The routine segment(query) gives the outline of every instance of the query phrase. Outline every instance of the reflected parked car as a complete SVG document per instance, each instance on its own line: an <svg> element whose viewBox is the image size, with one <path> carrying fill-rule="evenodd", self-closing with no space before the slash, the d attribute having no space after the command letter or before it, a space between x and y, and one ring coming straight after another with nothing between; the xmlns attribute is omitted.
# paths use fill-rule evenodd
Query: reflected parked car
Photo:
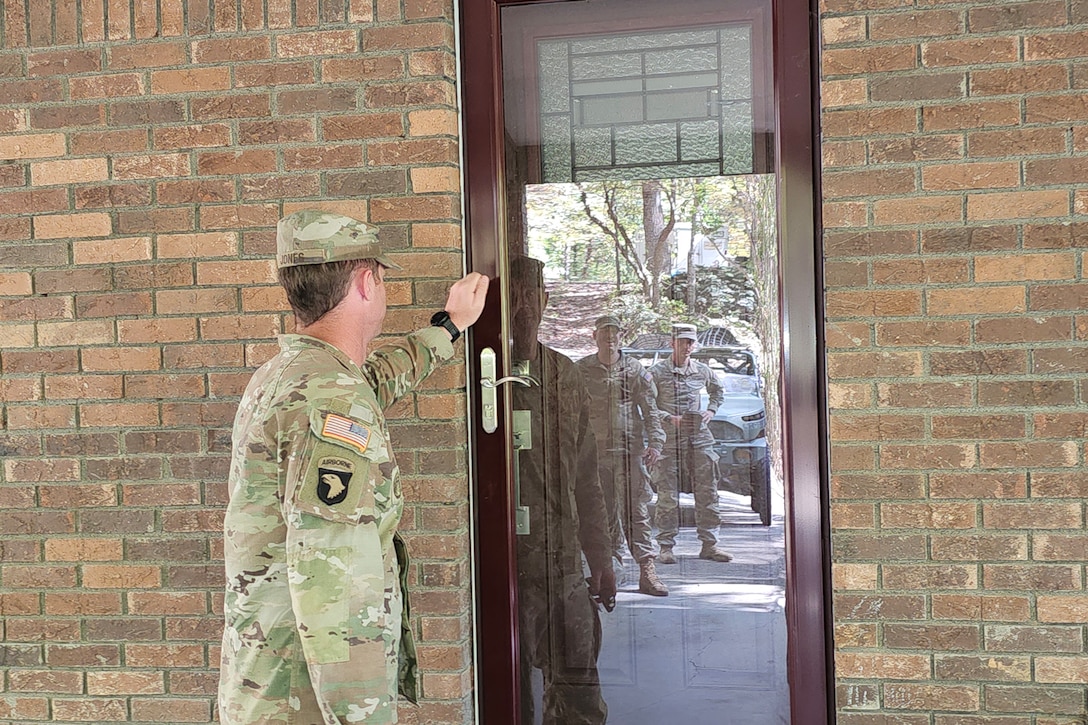
<svg viewBox="0 0 1088 725"><path fill-rule="evenodd" d="M763 525L771 525L771 479L766 434L766 415L761 379L756 358L751 350L736 344L719 344L698 346L691 356L708 365L723 387L724 401L708 424L715 441L714 450L719 456L717 485L719 489L751 497L751 508L758 514ZM647 368L672 354L667 335L641 335L631 347L623 348L623 353L635 357ZM708 397L706 389L702 390L702 408L706 409Z"/></svg>

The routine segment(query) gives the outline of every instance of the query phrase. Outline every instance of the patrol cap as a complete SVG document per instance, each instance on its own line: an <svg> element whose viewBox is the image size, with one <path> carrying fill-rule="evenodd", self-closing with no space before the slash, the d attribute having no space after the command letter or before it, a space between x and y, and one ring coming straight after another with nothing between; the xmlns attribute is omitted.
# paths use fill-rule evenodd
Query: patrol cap
<svg viewBox="0 0 1088 725"><path fill-rule="evenodd" d="M674 339L689 339L693 341L697 341L697 333L694 325L686 324L674 324L672 328L672 334Z"/></svg>
<svg viewBox="0 0 1088 725"><path fill-rule="evenodd" d="M277 268L347 260L374 259L385 267L397 270L402 268L384 255L379 242L377 228L349 217L325 211L309 209L297 211L281 219L277 226Z"/></svg>
<svg viewBox="0 0 1088 725"><path fill-rule="evenodd" d="M595 329L599 330L606 327L613 327L620 328L622 327L617 317L609 315L605 315L597 318L595 322Z"/></svg>

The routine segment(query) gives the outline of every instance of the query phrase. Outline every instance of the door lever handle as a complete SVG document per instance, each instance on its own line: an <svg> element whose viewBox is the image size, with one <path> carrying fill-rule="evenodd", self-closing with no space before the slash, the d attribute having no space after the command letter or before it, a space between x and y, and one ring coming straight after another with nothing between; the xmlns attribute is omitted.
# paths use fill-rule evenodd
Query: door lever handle
<svg viewBox="0 0 1088 725"><path fill-rule="evenodd" d="M497 388L501 385L508 383L516 383L528 387L535 385L539 386L540 384L536 379L531 376L520 376L514 375L501 378L497 380L492 380L488 378L482 378L480 383L482 388L489 389Z"/></svg>

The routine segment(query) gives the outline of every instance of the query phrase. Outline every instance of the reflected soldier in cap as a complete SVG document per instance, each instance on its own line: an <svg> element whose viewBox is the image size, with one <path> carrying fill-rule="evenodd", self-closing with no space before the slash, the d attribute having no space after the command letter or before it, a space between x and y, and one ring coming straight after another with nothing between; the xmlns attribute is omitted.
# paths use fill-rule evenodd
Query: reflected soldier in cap
<svg viewBox="0 0 1088 725"><path fill-rule="evenodd" d="M606 315L596 319L594 338L598 351L577 361L592 401L591 418L599 452L598 468L606 504L617 513L611 533L613 557L621 562L625 536L629 550L640 566L639 592L655 596L667 596L668 589L658 576L654 564L655 554L648 505L652 496L642 463L650 468L659 460L666 439L655 400L657 393L652 376L636 359L623 355L620 349L620 324L616 317Z"/></svg>
<svg viewBox="0 0 1088 725"><path fill-rule="evenodd" d="M404 502L383 411L411 390L453 354L452 341L481 315L488 279L473 272L452 286L444 309L433 316L432 325L370 352L370 343L380 332L386 310L385 271L400 268L382 251L376 228L348 217L308 209L283 218L277 228L277 271L296 319L296 334L281 335L278 354L256 371L242 397L234 423L224 530L224 555L227 579L218 712L223 725L364 723L396 723L398 692L415 701L417 671L404 588L407 554L396 532Z"/></svg>
<svg viewBox="0 0 1088 725"><path fill-rule="evenodd" d="M517 551L519 627L522 687L522 723L535 723L531 676L533 668L539 669L543 678L543 725L602 725L608 712L601 693L597 664L601 641L600 605L610 611L615 605L616 585L611 562L612 546L610 523L598 477L596 444L590 420L589 400L579 367L565 356L538 342L537 335L546 301L541 261L523 256L514 258L510 264L514 374L533 378L532 386L513 385L511 393L515 415L525 410L531 427L516 454L520 503L528 509L528 532L516 537ZM583 567L583 556L590 570L588 581Z"/></svg>
<svg viewBox="0 0 1088 725"><path fill-rule="evenodd" d="M713 450L714 438L707 424L724 401L723 389L713 372L707 365L691 358L691 354L697 342L696 328L691 325L673 325L672 355L649 368L658 390L657 404L660 409L667 440L662 459L654 472L658 498L655 514L660 550L658 562L662 564L677 563L673 550L679 527L678 492L682 486L682 479L689 483L695 500L695 520L698 537L702 544L699 558L722 562L730 562L733 556L716 545L720 516L716 477L717 454ZM708 407L702 410L701 393L705 387L708 395Z"/></svg>

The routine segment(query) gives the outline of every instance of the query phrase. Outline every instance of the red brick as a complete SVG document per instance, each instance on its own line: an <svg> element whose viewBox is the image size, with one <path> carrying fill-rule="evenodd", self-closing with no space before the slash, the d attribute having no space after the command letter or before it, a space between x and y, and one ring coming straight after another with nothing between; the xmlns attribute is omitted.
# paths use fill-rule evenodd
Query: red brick
<svg viewBox="0 0 1088 725"><path fill-rule="evenodd" d="M409 106L425 106L438 105L455 106L456 96L454 85L448 81L417 81L415 82L372 84L368 86L364 92L365 108L397 108Z"/></svg>
<svg viewBox="0 0 1088 725"><path fill-rule="evenodd" d="M994 131L980 131L969 133L967 137L968 157L994 157L1027 156L1042 154L1064 153L1066 143L1065 134L1060 128L1029 128Z"/></svg>
<svg viewBox="0 0 1088 725"><path fill-rule="evenodd" d="M1024 119L1027 124L1047 124L1083 121L1088 120L1088 95L1082 94L1074 95L1050 95L1025 98L1025 109Z"/></svg>
<svg viewBox="0 0 1088 725"><path fill-rule="evenodd" d="M1025 435L1026 425L1023 415L1003 415L988 414L984 415L951 415L933 416L931 425L934 438L956 438L982 440L1021 438Z"/></svg>
<svg viewBox="0 0 1088 725"><path fill-rule="evenodd" d="M881 323L876 326L876 341L881 347L890 346L925 346L929 347L942 346L954 346L959 347L968 344L970 337L970 323L965 321L934 321L930 322L889 322Z"/></svg>
<svg viewBox="0 0 1088 725"><path fill-rule="evenodd" d="M932 195L930 196L908 197L896 199L880 200L873 202L873 223L877 226L895 226L941 222L959 222L963 219L962 202L959 196Z"/></svg>
<svg viewBox="0 0 1088 725"><path fill-rule="evenodd" d="M1025 287L1016 285L963 288L933 289L926 292L926 306L931 315L953 315L1014 313L1026 311Z"/></svg>
<svg viewBox="0 0 1088 725"><path fill-rule="evenodd" d="M893 470L960 469L970 468L976 464L974 447L970 445L936 444L899 445L888 444L880 446L880 467Z"/></svg>
<svg viewBox="0 0 1088 725"><path fill-rule="evenodd" d="M1062 380L1020 380L1003 382L995 381L983 381L979 383L978 404L984 406L1000 406L1004 405L1023 406L1040 406L1071 405L1075 402L1072 381Z"/></svg>
<svg viewBox="0 0 1088 725"><path fill-rule="evenodd" d="M192 43L192 56L194 61L198 63L239 63L243 61L265 60L271 57L271 38L254 35L247 37L237 37L197 40ZM185 65L184 60L176 63L170 63L165 65Z"/></svg>
<svg viewBox="0 0 1088 725"><path fill-rule="evenodd" d="M1033 502L1012 502L983 504L983 521L986 528L1025 529L1054 529L1079 527L1079 505L1068 503Z"/></svg>
<svg viewBox="0 0 1088 725"><path fill-rule="evenodd" d="M959 190L1009 188L1018 186L1020 182L1020 168L1017 162L995 162L991 163L967 163L932 165L922 168L922 188L928 190Z"/></svg>
<svg viewBox="0 0 1088 725"><path fill-rule="evenodd" d="M942 503L883 503L881 507L881 528L940 529L965 529L974 528L976 524L975 508L974 504ZM918 557L918 559L925 559L924 555Z"/></svg>
<svg viewBox="0 0 1088 725"><path fill-rule="evenodd" d="M985 589L1021 591L1051 591L1074 590L1080 588L1080 567L1065 565L1014 565L984 564L983 569L983 580Z"/></svg>
<svg viewBox="0 0 1088 725"><path fill-rule="evenodd" d="M940 67L963 66L1017 62L1019 55L1019 39L1014 37L974 37L964 40L931 41L921 44L922 66L931 67Z"/></svg>
<svg viewBox="0 0 1088 725"><path fill-rule="evenodd" d="M58 719L90 722L123 721L128 719L127 707L124 699L118 698L91 698L85 697L77 700L63 700L59 698L53 699L53 716Z"/></svg>
<svg viewBox="0 0 1088 725"><path fill-rule="evenodd" d="M969 23L973 32L980 33L1007 31L1022 31L1029 28L1051 28L1064 25L1067 19L1065 3L1058 0L1037 0L1033 2L1022 2L975 7L968 10Z"/></svg>
<svg viewBox="0 0 1088 725"><path fill-rule="evenodd" d="M353 55L359 51L357 35L354 30L346 29L344 30L330 30L317 33L305 33L283 34L276 37L276 56L283 58L294 58L311 56L336 55Z"/></svg>

